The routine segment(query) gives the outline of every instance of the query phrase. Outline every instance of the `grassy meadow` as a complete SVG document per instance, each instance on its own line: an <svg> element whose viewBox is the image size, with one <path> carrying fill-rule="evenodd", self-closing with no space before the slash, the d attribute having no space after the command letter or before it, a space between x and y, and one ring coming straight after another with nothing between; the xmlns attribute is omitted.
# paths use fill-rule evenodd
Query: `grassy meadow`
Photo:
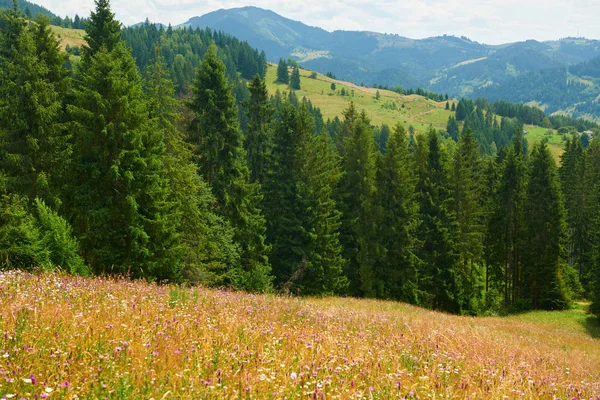
<svg viewBox="0 0 600 400"><path fill-rule="evenodd" d="M355 102L358 109L366 111L373 125L387 124L391 127L400 122L407 128L412 124L417 134L426 132L432 126L438 130L446 130L447 121L452 112L444 109L446 102L436 102L417 95L404 96L388 90L380 90L380 99L376 100L375 96L378 89L361 87L348 82L333 79L318 73L316 78L310 78L312 71L300 69L301 81L301 90L296 91L299 98L305 97L321 109L324 119L342 118L342 111L348 107L351 101ZM275 82L277 65L269 64L266 76L267 87L270 93L290 91L287 85ZM528 132L525 137L531 147L546 137L547 129L538 126L528 125L524 127ZM561 136L555 130L553 135L548 137L550 150L557 159L563 154L565 145ZM331 83L336 83L336 91L331 90ZM339 95L342 89L348 94L344 96ZM451 99L450 102L458 103L457 99Z"/></svg>
<svg viewBox="0 0 600 400"><path fill-rule="evenodd" d="M80 29L73 29L65 28L53 25L52 29L55 33L57 38L60 42L61 48L65 51L67 44L71 47L77 46L80 47L85 43L84 37L85 35L85 31Z"/></svg>
<svg viewBox="0 0 600 400"><path fill-rule="evenodd" d="M539 126L527 125L524 127L527 131L527 134L525 134L525 138L526 138L530 147L537 143L539 143L544 139L548 139L548 147L551 152L555 157L558 160L563 153L565 148L565 143L563 140L563 135L561 135L555 130L551 130ZM550 131L553 134L549 134Z"/></svg>
<svg viewBox="0 0 600 400"><path fill-rule="evenodd" d="M600 346L598 320L585 314L583 306L569 311L548 313L538 312L509 317L472 318L446 315L398 303L338 298L303 299L194 288L149 284L139 281L75 277L52 273L32 274L14 271L0 274L0 398L36 399L45 398L167 399L274 398L355 399L419 398L498 399L600 399Z"/></svg>
<svg viewBox="0 0 600 400"><path fill-rule="evenodd" d="M391 127L400 122L407 128L412 124L417 133L425 133L431 124L437 129L446 129L446 125L451 112L445 109L446 102L436 102L417 95L404 96L388 90L380 90L380 100L375 99L377 89L362 87L351 83L333 79L318 73L316 78L310 78L312 71L300 69L301 81L301 90L296 91L299 98L305 97L321 109L325 120L329 118L342 117L342 112L353 101L359 110L365 110L373 125L387 124ZM270 93L289 91L288 85L276 83L276 66L270 63L266 75L267 87ZM336 91L331 90L331 83L336 83ZM339 95L343 87L346 96Z"/></svg>

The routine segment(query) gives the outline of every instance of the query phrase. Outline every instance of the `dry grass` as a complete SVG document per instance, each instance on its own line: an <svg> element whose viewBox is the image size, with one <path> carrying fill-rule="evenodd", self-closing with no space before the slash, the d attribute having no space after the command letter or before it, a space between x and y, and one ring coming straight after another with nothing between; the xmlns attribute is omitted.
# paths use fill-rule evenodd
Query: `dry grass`
<svg viewBox="0 0 600 400"><path fill-rule="evenodd" d="M53 274L32 275L20 272L0 273L0 398L114 398L176 399L185 398L306 398L328 399L373 398L469 398L586 399L600 397L600 343L583 329L571 329L544 321L544 317L470 318L445 315L397 303L349 299L300 299L229 292L199 288L187 289L120 280L79 278Z"/></svg>

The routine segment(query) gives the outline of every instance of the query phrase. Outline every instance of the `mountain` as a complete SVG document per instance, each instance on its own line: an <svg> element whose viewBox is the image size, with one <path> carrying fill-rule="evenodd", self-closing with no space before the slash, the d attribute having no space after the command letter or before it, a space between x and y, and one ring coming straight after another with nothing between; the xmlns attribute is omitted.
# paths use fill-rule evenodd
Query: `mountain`
<svg viewBox="0 0 600 400"><path fill-rule="evenodd" d="M513 88L516 82L547 75L544 71L558 71L600 57L600 41L579 38L567 38L556 41L539 42L534 40L500 45L485 45L464 37L442 36L416 40L393 34L353 31L328 31L286 18L271 11L255 7L244 7L216 11L188 20L183 26L194 28L209 28L226 32L246 41L252 46L265 51L269 61L277 62L281 58L293 58L306 67L322 73L331 72L341 79L368 85L415 87L419 86L429 90L461 97L474 97L484 93L490 97L512 100L503 95L505 87ZM574 105L567 100L567 104L553 105L555 111L568 109ZM535 96L530 96L528 101L541 102Z"/></svg>
<svg viewBox="0 0 600 400"><path fill-rule="evenodd" d="M39 14L43 14L47 16L52 20L57 20L55 19L61 18L44 7L30 2L25 0L17 0L17 3L20 9L27 13L28 9L32 17L34 17ZM0 0L0 9L13 8L13 0Z"/></svg>

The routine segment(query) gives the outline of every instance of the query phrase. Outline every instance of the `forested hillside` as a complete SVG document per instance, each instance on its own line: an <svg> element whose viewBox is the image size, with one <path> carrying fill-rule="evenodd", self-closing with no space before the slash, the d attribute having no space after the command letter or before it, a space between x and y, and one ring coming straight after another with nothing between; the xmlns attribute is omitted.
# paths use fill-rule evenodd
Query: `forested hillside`
<svg viewBox="0 0 600 400"><path fill-rule="evenodd" d="M331 72L340 79L363 85L399 86L415 89L419 87L439 93L447 93L454 97L488 97L494 100L506 100L514 102L538 102L551 110L574 116L599 117L600 113L592 101L600 92L595 88L582 93L579 84L590 86L589 80L576 72L577 80L565 76L561 79L548 80L548 75L557 74L579 63L585 63L600 55L599 41L580 38L566 38L556 41L540 42L532 40L495 46L479 43L464 37L443 36L417 40L393 34L347 31L343 30L330 32L288 19L270 11L254 7L244 7L212 12L200 17L192 18L182 26L210 28L230 33L246 40L253 46L266 51L269 61L291 58L305 67L324 73ZM574 108L580 100L587 103ZM566 90L567 80L571 86Z"/></svg>
<svg viewBox="0 0 600 400"><path fill-rule="evenodd" d="M600 56L589 61L571 66L567 68L563 67L546 69L534 72L530 72L514 78L479 89L475 93L480 96L493 100L501 99L513 102L527 103L532 102L538 104L548 113L554 113L597 120L600 116L600 106L597 100L600 95Z"/></svg>
<svg viewBox="0 0 600 400"><path fill-rule="evenodd" d="M98 0L90 17L79 61L72 67L43 15L28 21L17 9L0 13L0 257L3 269L62 268L75 274L115 274L157 281L172 281L261 292L272 291L314 296L341 295L397 300L451 313L472 315L532 309L561 310L582 296L595 298L594 309L600 308L599 230L600 142L571 133L559 169L544 139L530 148L523 139L523 123L539 123L535 109L499 103L462 101L442 106L449 116L446 130L431 128L418 135L400 119L374 128L367 112L350 100L341 117L324 120L320 108L295 94L315 80L282 60L274 79L285 87L270 96L262 72L266 70L265 57L231 36L204 30L169 30L147 24L123 31L106 0ZM548 128L561 129L583 121L542 117ZM178 58L187 72L178 83ZM422 92L442 104L446 97ZM336 85L331 81L331 97L338 96Z"/></svg>

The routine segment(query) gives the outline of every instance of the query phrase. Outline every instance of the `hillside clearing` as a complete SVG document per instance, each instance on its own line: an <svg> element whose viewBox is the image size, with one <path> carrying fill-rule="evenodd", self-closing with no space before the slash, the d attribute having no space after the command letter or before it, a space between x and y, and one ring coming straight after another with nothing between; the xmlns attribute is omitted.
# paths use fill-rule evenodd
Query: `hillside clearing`
<svg viewBox="0 0 600 400"><path fill-rule="evenodd" d="M85 42L84 38L85 34L85 31L80 29L70 29L52 25L51 28L55 33L57 38L60 42L61 48L64 51L67 45L71 47L81 47Z"/></svg>
<svg viewBox="0 0 600 400"><path fill-rule="evenodd" d="M324 119L342 118L342 111L346 109L352 100L359 110L365 110L373 125L387 124L391 127L400 122L407 128L412 125L417 134L425 133L431 125L437 130L446 131L448 118L455 113L445 109L446 102L437 102L418 95L403 95L387 90L362 87L351 83L333 79L316 72L316 78L311 78L312 71L300 69L301 83L301 90L295 91L299 98L305 97L321 109ZM275 94L278 89L281 93L289 91L289 86L276 82L276 66L269 64L267 70L266 81L267 87L271 95ZM528 133L525 137L531 147L542 140L545 136L547 129L538 126L526 125ZM557 160L564 151L565 146L561 136L556 133L549 138L549 148ZM374 99L378 90L380 94L380 100ZM346 92L346 96L340 96L342 88ZM332 82L336 84L336 90L331 89ZM450 103L459 103L454 99L449 99Z"/></svg>
<svg viewBox="0 0 600 400"><path fill-rule="evenodd" d="M392 127L400 121L407 129L411 124L417 133L423 133L427 131L430 125L439 130L445 130L447 122L451 112L445 109L445 102L437 102L418 95L405 96L388 90L362 87L351 83L332 79L324 75L317 73L316 78L310 78L312 71L300 69L301 83L301 90L295 91L299 98L305 97L321 110L325 120L337 117L342 118L342 112L353 101L359 110L365 110L373 125L387 124ZM267 88L272 96L278 90L282 92L289 91L288 85L276 83L276 66L269 64L266 77ZM374 99L378 90L380 94L380 100ZM340 96L342 88L346 92L346 96ZM332 82L336 84L336 90L331 89Z"/></svg>
<svg viewBox="0 0 600 400"><path fill-rule="evenodd" d="M590 398L600 395L600 342L591 335L598 335L597 321L578 310L550 313L535 313L505 318L474 318L445 315L398 303L338 298L302 299L194 288L186 289L173 286L157 286L138 281L70 277L52 273L37 275L12 271L0 276L0 397L40 398L49 393L51 397L78 398L296 398L391 398Z"/></svg>

